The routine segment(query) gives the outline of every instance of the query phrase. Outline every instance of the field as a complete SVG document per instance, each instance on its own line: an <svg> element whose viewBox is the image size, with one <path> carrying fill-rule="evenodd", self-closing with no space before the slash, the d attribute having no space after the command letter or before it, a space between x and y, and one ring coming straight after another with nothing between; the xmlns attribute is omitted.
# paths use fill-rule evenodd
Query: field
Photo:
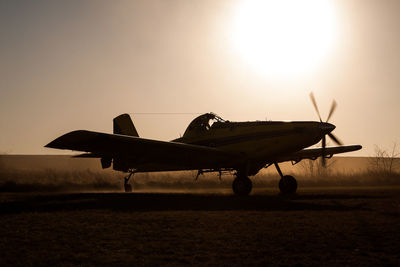
<svg viewBox="0 0 400 267"><path fill-rule="evenodd" d="M221 182L215 176L205 176L195 183L190 173L170 177L166 174L138 176L134 183L135 193L121 193L121 175L76 167L73 171L62 167L55 169L18 169L3 165L0 171L0 266L29 266L36 265L87 266L108 265L122 266L143 265L232 265L236 266L251 265L370 265L400 265L400 192L398 173L389 177L364 172L344 174L333 173L317 181L298 174L300 187L296 196L286 197L279 195L276 185L278 177L274 174L264 173L254 180L254 190L250 196L241 198L233 196L230 189L231 177L223 177Z"/></svg>
<svg viewBox="0 0 400 267"><path fill-rule="evenodd" d="M396 265L400 265L400 188L315 188L301 190L294 198L282 198L273 189L259 189L248 198L237 198L225 192L209 194L201 193L70 193L66 194L6 193L1 194L0 265L81 265L85 266L96 265L262 265Z"/></svg>

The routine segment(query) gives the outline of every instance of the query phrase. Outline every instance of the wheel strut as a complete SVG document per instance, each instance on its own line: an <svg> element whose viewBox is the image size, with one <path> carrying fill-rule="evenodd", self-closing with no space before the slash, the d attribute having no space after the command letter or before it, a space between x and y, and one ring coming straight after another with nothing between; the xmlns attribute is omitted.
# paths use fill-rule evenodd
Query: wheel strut
<svg viewBox="0 0 400 267"><path fill-rule="evenodd" d="M278 172L281 178L283 178L283 174L278 164L279 163L274 162L274 164L276 168L276 169Z"/></svg>

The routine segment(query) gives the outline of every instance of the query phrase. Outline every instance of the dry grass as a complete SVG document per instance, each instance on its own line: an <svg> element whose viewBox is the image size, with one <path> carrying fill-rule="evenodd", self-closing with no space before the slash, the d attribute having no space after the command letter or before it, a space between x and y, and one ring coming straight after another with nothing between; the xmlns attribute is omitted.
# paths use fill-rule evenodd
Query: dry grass
<svg viewBox="0 0 400 267"><path fill-rule="evenodd" d="M0 170L0 191L5 192L56 191L97 190L116 190L121 188L121 176L117 176L116 173L104 172L97 172L88 170L84 171L70 171L52 170L50 169L38 171L14 170L4 170Z"/></svg>
<svg viewBox="0 0 400 267"><path fill-rule="evenodd" d="M123 180L124 174L118 172L108 171L101 171L84 170L76 171L54 170L50 169L29 171L28 170L4 169L0 169L0 192L27 192L44 191L48 192L71 191L117 191L123 189ZM226 189L230 188L234 177L233 175L224 175L220 181L217 175L213 174L202 175L195 181L196 172L178 172L174 173L152 173L136 174L132 183L136 190L149 190L153 189L176 190L221 189ZM383 172L364 172L347 173L332 172L328 174L317 176L311 176L303 174L289 173L295 176L298 181L300 187L341 186L389 186L400 185L400 174L396 172L389 175ZM278 187L279 175L268 172L261 172L252 178L254 187Z"/></svg>

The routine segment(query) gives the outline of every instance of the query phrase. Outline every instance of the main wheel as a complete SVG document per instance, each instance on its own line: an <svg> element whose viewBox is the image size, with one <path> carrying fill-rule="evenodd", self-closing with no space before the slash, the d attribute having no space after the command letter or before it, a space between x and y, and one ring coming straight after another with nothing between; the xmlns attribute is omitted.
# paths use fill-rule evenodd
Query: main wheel
<svg viewBox="0 0 400 267"><path fill-rule="evenodd" d="M245 176L246 177L238 176L240 177L236 177L233 182L232 187L234 194L241 196L244 196L249 195L252 189L252 182L249 178Z"/></svg>
<svg viewBox="0 0 400 267"><path fill-rule="evenodd" d="M126 193L128 193L132 192L132 188L131 184L125 184L124 187Z"/></svg>
<svg viewBox="0 0 400 267"><path fill-rule="evenodd" d="M279 188L282 194L292 194L296 193L297 187L298 187L296 179L292 176L288 175L286 175L282 177L279 182Z"/></svg>

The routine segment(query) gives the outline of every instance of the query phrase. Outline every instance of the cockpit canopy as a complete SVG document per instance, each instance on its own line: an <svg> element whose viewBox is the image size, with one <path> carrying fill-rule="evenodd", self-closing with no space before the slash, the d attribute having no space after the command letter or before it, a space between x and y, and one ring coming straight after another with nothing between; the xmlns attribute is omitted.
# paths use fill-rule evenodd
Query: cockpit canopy
<svg viewBox="0 0 400 267"><path fill-rule="evenodd" d="M214 123L223 123L227 122L217 115L213 113L205 113L195 118L189 125L186 130L184 134L184 137L190 136L196 134L203 133L207 131L211 128Z"/></svg>

